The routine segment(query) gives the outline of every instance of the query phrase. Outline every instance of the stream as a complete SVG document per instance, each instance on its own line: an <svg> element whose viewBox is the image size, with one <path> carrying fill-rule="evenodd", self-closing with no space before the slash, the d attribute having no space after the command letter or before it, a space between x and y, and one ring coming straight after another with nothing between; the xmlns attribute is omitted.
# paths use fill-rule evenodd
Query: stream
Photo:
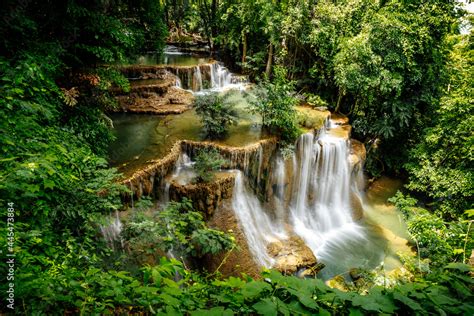
<svg viewBox="0 0 474 316"><path fill-rule="evenodd" d="M410 253L407 243L408 235L400 213L386 201L402 185L398 180L383 178L375 181L365 190L362 166L356 167L351 164L349 157L351 151L350 127L328 119L325 124L315 131L305 133L297 140L295 153L285 161L279 154L273 154L268 179L272 185L272 194L263 201L249 182L249 173L244 170L235 169L228 171L236 175L231 205L246 239L255 264L269 268L276 264L276 260L268 251L275 242L285 243L292 235L302 239L306 245L326 267L318 273L318 277L327 280L337 275L346 275L354 268L375 269L381 267L387 271L402 266L396 252ZM202 126L194 110L189 110L181 114L163 115L120 113L111 115L117 140L109 147L109 162L126 176L130 175L151 161L164 157L178 140L204 141ZM225 146L238 147L250 145L268 137L261 130L259 119L246 111L247 102L242 94L247 82L240 76L232 74L222 65L204 58L184 54L173 48L168 48L163 57L159 60L152 56L144 56L138 59L139 64L151 65L162 63L174 68L179 81L177 85L198 94L233 90L231 97L236 104L242 118L238 125L231 127L227 137L214 143ZM191 163L187 157L179 161L171 177L180 180L182 185L188 183L192 174ZM113 236L121 227L119 218L114 215L112 225L103 228L104 235ZM258 167L259 179L262 168L259 156Z"/></svg>

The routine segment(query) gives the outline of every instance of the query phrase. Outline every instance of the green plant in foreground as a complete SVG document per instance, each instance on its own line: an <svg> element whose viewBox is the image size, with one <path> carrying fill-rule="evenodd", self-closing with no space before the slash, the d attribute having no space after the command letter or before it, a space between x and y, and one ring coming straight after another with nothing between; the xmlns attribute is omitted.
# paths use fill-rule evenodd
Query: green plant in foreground
<svg viewBox="0 0 474 316"><path fill-rule="evenodd" d="M215 171L220 169L220 168L226 161L219 152L215 149L202 149L195 158L194 170L196 171L197 175L194 182L209 182L213 180Z"/></svg>
<svg viewBox="0 0 474 316"><path fill-rule="evenodd" d="M171 202L167 204L165 208L154 215L148 214L144 212L136 212L130 222L125 223L123 234L125 240L128 244L130 249L136 254L145 253L152 255L156 254L156 248L166 252L172 250L177 255L187 257L201 257L206 254L216 254L222 251L235 248L235 241L233 237L215 229L208 228L201 213L195 211L190 200L185 198L180 202Z"/></svg>

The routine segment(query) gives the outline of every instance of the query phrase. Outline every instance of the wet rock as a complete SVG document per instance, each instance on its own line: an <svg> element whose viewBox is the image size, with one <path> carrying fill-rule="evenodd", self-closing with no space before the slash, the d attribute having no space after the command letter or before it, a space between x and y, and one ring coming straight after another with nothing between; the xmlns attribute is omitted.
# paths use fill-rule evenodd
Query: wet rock
<svg viewBox="0 0 474 316"><path fill-rule="evenodd" d="M189 184L181 185L175 181L171 181L169 193L170 195L170 199L178 201L185 197L191 200L194 208L204 214L208 219L221 204L223 200L231 198L234 186L235 178L235 174L225 174L218 177L214 181L207 183Z"/></svg>
<svg viewBox="0 0 474 316"><path fill-rule="evenodd" d="M308 268L300 272L298 272L297 276L301 278L312 278L316 277L317 273L322 270L325 266L325 264L321 263L317 263L314 267Z"/></svg>
<svg viewBox="0 0 474 316"><path fill-rule="evenodd" d="M366 159L366 150L364 144L359 141L355 139L351 139L351 143L349 159L350 164L352 171L356 168L362 168L364 163Z"/></svg>
<svg viewBox="0 0 474 316"><path fill-rule="evenodd" d="M270 243L267 248L269 255L275 259L274 268L287 275L292 275L303 268L310 269L316 266L317 262L315 255L299 236L292 236L286 240L278 241Z"/></svg>
<svg viewBox="0 0 474 316"><path fill-rule="evenodd" d="M350 197L350 201L352 213L352 219L355 221L362 219L364 212L362 204L362 201L361 201L359 196L353 192L351 192Z"/></svg>
<svg viewBox="0 0 474 316"><path fill-rule="evenodd" d="M342 275L338 275L327 281L326 282L326 283L329 287L338 289L345 292L350 290L346 283L346 282L343 276Z"/></svg>
<svg viewBox="0 0 474 316"><path fill-rule="evenodd" d="M152 162L136 171L131 175L121 181L121 183L129 188L133 196L140 199L143 194L151 195L154 190L155 183L159 183L164 177L174 169L175 164L179 157L181 152L181 142L176 142L173 146L168 154L161 159ZM125 195L123 199L128 200L133 198L129 195Z"/></svg>
<svg viewBox="0 0 474 316"><path fill-rule="evenodd" d="M347 116L340 114L336 113L332 113L330 117L330 118L335 124L340 125L346 125L349 123L349 119Z"/></svg>
<svg viewBox="0 0 474 316"><path fill-rule="evenodd" d="M216 255L206 255L203 259L202 263L204 267L208 272L213 273L219 272L224 277L234 276L239 277L244 273L255 279L261 278L261 268L254 260L248 245L246 237L232 208L230 200L225 200L219 208L214 213L208 221L208 226L217 229L224 231L229 231L235 238L238 248L229 253L224 253Z"/></svg>
<svg viewBox="0 0 474 316"><path fill-rule="evenodd" d="M130 112L135 113L142 113L159 114L163 115L168 114L179 114L191 108L194 100L194 96L191 92L174 87L169 88L164 94L159 94L152 92L144 91L139 94L141 95L135 94L117 96L119 107L116 111Z"/></svg>
<svg viewBox="0 0 474 316"><path fill-rule="evenodd" d="M115 111L131 112L136 113L164 114L178 114L190 109L195 98L191 92L176 87L178 81L178 77L169 71L165 65L151 66L136 65L134 66L122 67L121 71L126 77L130 78L130 92L125 92L119 88L111 88L110 91L115 94L119 104L119 108L115 109Z"/></svg>

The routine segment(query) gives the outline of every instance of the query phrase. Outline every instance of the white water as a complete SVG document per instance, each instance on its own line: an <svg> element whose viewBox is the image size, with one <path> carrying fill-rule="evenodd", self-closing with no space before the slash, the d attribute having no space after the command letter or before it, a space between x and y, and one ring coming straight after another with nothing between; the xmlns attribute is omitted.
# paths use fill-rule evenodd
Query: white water
<svg viewBox="0 0 474 316"><path fill-rule="evenodd" d="M297 142L295 152L288 164L279 156L274 162L272 178L274 186L274 205L273 210L263 207L253 192L245 187L241 174L239 173L236 180L233 198L233 207L246 236L251 251L257 263L262 266L271 267L273 260L269 255L267 249L270 242L285 239L287 235L298 234L315 254L320 262L329 263L340 261L342 256L354 250L346 247L357 247L361 244L367 244L365 229L352 220L351 195L360 198L359 182L362 175L361 169L352 176L349 163L349 139L334 136L328 131L341 128L330 123L317 136L312 133L303 134ZM358 261L351 257L351 262L344 262L337 272ZM287 175L292 175L291 179L286 179Z"/></svg>
<svg viewBox="0 0 474 316"><path fill-rule="evenodd" d="M194 67L193 82L193 91L201 91L203 88L203 84L201 70L199 66L195 66L197 67Z"/></svg>
<svg viewBox="0 0 474 316"><path fill-rule="evenodd" d="M360 193L359 187L356 183L360 176L358 173L351 175L348 158L349 154L349 143L347 139L330 135L325 128L317 138L311 133L302 135L297 146L294 190L290 210L294 232L300 236L321 262L333 262L335 253L348 244L348 240L366 240L365 229L352 220L352 212L350 199L352 193L357 199ZM328 128L339 128L331 124Z"/></svg>
<svg viewBox="0 0 474 316"><path fill-rule="evenodd" d="M216 62L212 63L206 64L201 64L188 69L180 70L176 69L176 75L178 78L176 86L182 88L189 89L193 92L198 93L219 92L231 89L244 90L248 82L247 77L234 75L227 68ZM183 81L187 84L184 88L182 84ZM183 79L187 78L187 80L183 80Z"/></svg>
<svg viewBox="0 0 474 316"><path fill-rule="evenodd" d="M114 216L110 216L108 219L108 223L104 224L105 225L100 225L100 230L109 247L115 250L115 246L114 246L116 241L120 241L122 247L123 249L123 240L120 235L122 230L122 224L119 217L118 211L116 211Z"/></svg>
<svg viewBox="0 0 474 316"><path fill-rule="evenodd" d="M232 202L232 206L241 224L247 239L248 245L256 261L263 266L272 266L274 260L268 254L266 250L267 245L272 242L287 238L283 226L275 223L265 211L257 197L247 188L244 182L244 178L241 171L236 170L236 176Z"/></svg>

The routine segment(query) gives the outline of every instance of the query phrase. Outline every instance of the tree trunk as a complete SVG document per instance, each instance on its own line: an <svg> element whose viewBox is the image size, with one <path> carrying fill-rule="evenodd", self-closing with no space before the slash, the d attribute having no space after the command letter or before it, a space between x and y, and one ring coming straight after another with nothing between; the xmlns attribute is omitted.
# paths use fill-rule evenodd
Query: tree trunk
<svg viewBox="0 0 474 316"><path fill-rule="evenodd" d="M245 32L243 32L242 35L243 48L242 57L242 64L244 64L246 60L247 50L247 37Z"/></svg>
<svg viewBox="0 0 474 316"><path fill-rule="evenodd" d="M339 111L340 106L342 98L344 94L342 90L339 90L338 98L335 110L336 113L340 112Z"/></svg>
<svg viewBox="0 0 474 316"><path fill-rule="evenodd" d="M272 66L273 56L273 43L270 43L268 56L268 60L267 61L265 75L266 73L267 78L270 78Z"/></svg>

